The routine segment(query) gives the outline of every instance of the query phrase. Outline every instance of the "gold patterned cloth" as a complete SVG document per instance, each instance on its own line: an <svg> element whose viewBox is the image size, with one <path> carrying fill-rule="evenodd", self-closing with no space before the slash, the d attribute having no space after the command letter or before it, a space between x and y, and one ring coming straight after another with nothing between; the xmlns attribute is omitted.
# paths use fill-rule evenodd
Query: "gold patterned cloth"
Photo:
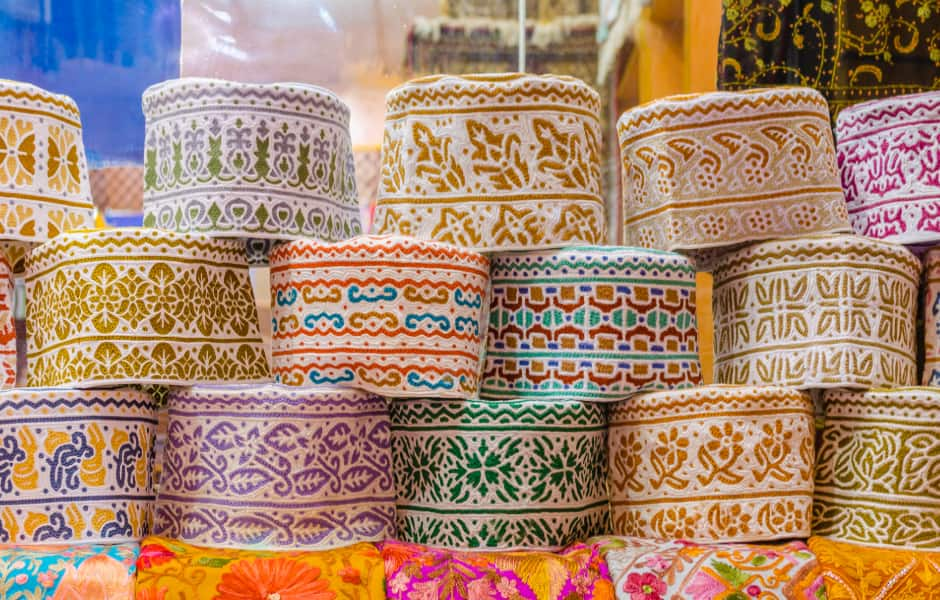
<svg viewBox="0 0 940 600"><path fill-rule="evenodd" d="M94 227L94 213L78 108L74 101L67 96L51 93L27 83L0 79L0 245L8 252L11 264L17 265L32 244L41 243L69 229Z"/></svg>
<svg viewBox="0 0 940 600"><path fill-rule="evenodd" d="M877 545L940 551L940 486L935 475L940 469L940 458L936 450L940 444L940 388L905 388L905 389L860 391L832 390L825 394L826 418L816 469L816 493L813 510L813 533L839 540Z"/></svg>
<svg viewBox="0 0 940 600"><path fill-rule="evenodd" d="M582 81L570 77L517 74L488 74L460 76L443 75L421 78L394 89L387 96L382 172L373 228L376 233L399 233L485 251L532 250L581 243L594 244L606 241L605 210L601 190L599 95Z"/></svg>
<svg viewBox="0 0 940 600"><path fill-rule="evenodd" d="M157 423L155 403L146 393L129 389L87 390L19 388L0 392L0 519L0 542L18 544L118 543L139 540L149 531L154 499L151 472L154 436Z"/></svg>
<svg viewBox="0 0 940 600"><path fill-rule="evenodd" d="M843 108L858 102L940 88L940 33L940 6L933 0L723 0L723 18L719 44L718 89L736 90L769 85L796 85L813 87L823 93L830 105L833 122Z"/></svg>
<svg viewBox="0 0 940 600"><path fill-rule="evenodd" d="M623 236L627 244L666 250L688 251L730 246L744 242L850 230L845 203L836 166L836 157L826 101L818 92L805 88L776 88L737 93L724 92L675 96L645 104L624 113L618 122L622 170Z"/></svg>
<svg viewBox="0 0 940 600"><path fill-rule="evenodd" d="M67 233L33 250L26 261L28 373L29 386L72 385L79 387L124 384L189 385L197 383L266 382L271 377L261 335L244 246L238 242L213 239L203 235L166 232L149 229L125 228Z"/></svg>
<svg viewBox="0 0 940 600"><path fill-rule="evenodd" d="M925 288L923 316L924 338L924 368L921 383L926 386L940 386L940 248L935 247L929 251L924 258L924 272Z"/></svg>
<svg viewBox="0 0 940 600"><path fill-rule="evenodd" d="M916 385L915 328L921 265L918 259L901 245L850 235L818 236L761 243L722 256L716 264L713 276L716 381L728 384L781 384L801 389Z"/></svg>
<svg viewBox="0 0 940 600"><path fill-rule="evenodd" d="M745 542L806 537L810 531L810 512L813 498L814 412L809 396L794 389L779 387L706 386L692 389L655 392L638 395L612 406L609 435L610 489L614 532L619 535L672 539L679 538L700 542Z"/></svg>
<svg viewBox="0 0 940 600"><path fill-rule="evenodd" d="M907 548L881 548L833 540L814 536L807 543L815 555L822 571L826 590L826 597L832 600L906 600L937 600L940 596L940 553Z"/></svg>

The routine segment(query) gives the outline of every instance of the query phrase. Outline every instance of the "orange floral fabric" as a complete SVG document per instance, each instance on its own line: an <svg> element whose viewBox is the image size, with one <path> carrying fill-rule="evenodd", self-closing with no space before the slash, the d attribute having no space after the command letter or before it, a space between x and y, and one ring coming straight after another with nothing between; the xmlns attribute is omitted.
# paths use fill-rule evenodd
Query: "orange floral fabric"
<svg viewBox="0 0 940 600"><path fill-rule="evenodd" d="M836 541L821 537L811 537L808 543L811 550L815 553L823 571L828 600L858 600L879 599L940 600L940 552L935 552L871 547L863 545Z"/></svg>
<svg viewBox="0 0 940 600"><path fill-rule="evenodd" d="M275 597L281 600L350 600L385 599L384 566L379 552L372 544L362 543L338 549L313 552L281 552L202 548L151 535L143 541L138 561L137 600L180 600L194 598L202 600L268 600Z"/></svg>

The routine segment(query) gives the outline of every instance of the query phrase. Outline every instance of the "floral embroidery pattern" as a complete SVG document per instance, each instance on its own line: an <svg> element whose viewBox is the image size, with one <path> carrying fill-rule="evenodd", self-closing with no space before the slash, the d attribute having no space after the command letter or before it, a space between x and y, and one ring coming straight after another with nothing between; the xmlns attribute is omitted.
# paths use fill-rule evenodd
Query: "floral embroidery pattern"
<svg viewBox="0 0 940 600"><path fill-rule="evenodd" d="M115 229L64 235L34 251L27 260L27 336L29 347L29 385L150 383L180 386L198 382L265 381L269 373L244 251L239 243L144 229Z"/></svg>
<svg viewBox="0 0 940 600"><path fill-rule="evenodd" d="M257 550L214 549L198 547L160 537L153 536L143 539L141 556L138 561L137 598L155 599L197 598L215 600L381 600L385 598L384 572L381 556L373 545L361 543L325 551L288 551L272 552Z"/></svg>
<svg viewBox="0 0 940 600"><path fill-rule="evenodd" d="M399 536L406 541L460 548L558 548L606 530L608 520L605 446L606 419L601 405L571 401L526 401L508 402L411 400L394 402L391 407L393 464L397 489L397 513Z"/></svg>
<svg viewBox="0 0 940 600"><path fill-rule="evenodd" d="M799 388L908 386L916 384L915 327L921 264L905 247L853 235L811 237L757 244L722 256L714 267L715 378L719 383L757 385L785 385Z"/></svg>
<svg viewBox="0 0 940 600"><path fill-rule="evenodd" d="M312 86L296 84L261 85L191 78L163 82L146 90L142 100L147 123L145 146L145 225L180 232L200 232L253 239L293 239L301 236L336 242L361 233L355 171L349 129L349 109L332 92Z"/></svg>
<svg viewBox="0 0 940 600"><path fill-rule="evenodd" d="M597 551L582 544L576 544L557 554L541 552L469 552L449 551L389 540L382 547L389 599L394 600L549 600L563 598L570 600L613 600L613 592L607 566Z"/></svg>
<svg viewBox="0 0 940 600"><path fill-rule="evenodd" d="M86 600L91 598L110 599L134 598L135 563L139 548L136 543L102 545L62 545L15 547L0 547L0 597L12 599Z"/></svg>
<svg viewBox="0 0 940 600"><path fill-rule="evenodd" d="M489 76L433 76L409 82L388 94L382 168L374 231L430 238L466 247L489 250L528 249L576 243L602 243L606 236L604 208L600 192L600 96L580 81L566 77L505 74ZM457 104L473 110L453 111Z"/></svg>
<svg viewBox="0 0 940 600"><path fill-rule="evenodd" d="M73 542L120 542L138 540L150 526L154 495L151 477L156 420L155 405L146 393L129 390L79 391L75 390L33 390L22 388L0 392L0 543L25 544Z"/></svg>
<svg viewBox="0 0 940 600"><path fill-rule="evenodd" d="M704 542L785 539L809 535L813 491L813 406L808 396L795 390L777 387L706 386L693 389L646 393L613 405L610 417L609 443L611 503L614 533L657 538L681 538Z"/></svg>

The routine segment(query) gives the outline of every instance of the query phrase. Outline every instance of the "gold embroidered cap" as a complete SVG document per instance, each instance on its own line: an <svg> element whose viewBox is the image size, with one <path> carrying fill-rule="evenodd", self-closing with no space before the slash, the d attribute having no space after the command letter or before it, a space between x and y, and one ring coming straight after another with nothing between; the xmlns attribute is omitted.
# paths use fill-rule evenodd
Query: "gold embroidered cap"
<svg viewBox="0 0 940 600"><path fill-rule="evenodd" d="M610 490L614 534L669 539L681 538L699 542L744 542L806 537L810 531L810 513L813 497L814 415L812 402L807 394L786 387L705 386L691 389L644 393L612 406L609 434Z"/></svg>
<svg viewBox="0 0 940 600"><path fill-rule="evenodd" d="M826 101L818 92L808 88L774 88L739 92L718 92L667 97L629 110L619 118L618 127L622 165L622 229L625 244L674 251L689 251L731 246L745 242L851 230L837 169L835 150Z"/></svg>
<svg viewBox="0 0 940 600"><path fill-rule="evenodd" d="M935 474L940 470L940 388L905 388L904 389L859 391L832 390L825 393L826 417L815 473L816 489L813 511L813 534L833 539L882 546L928 550L940 550L940 485Z"/></svg>
<svg viewBox="0 0 940 600"><path fill-rule="evenodd" d="M47 240L66 230L94 227L94 213L78 108L70 97L49 92L28 83L0 79L0 146L5 150L0 153L0 244L8 254L12 265L17 266L30 246Z"/></svg>
<svg viewBox="0 0 940 600"><path fill-rule="evenodd" d="M760 243L722 256L715 264L713 293L716 379L719 383L785 385L801 389L915 385L917 378L915 355L915 322L921 266L916 257L901 245L850 235L817 236Z"/></svg>
<svg viewBox="0 0 940 600"><path fill-rule="evenodd" d="M28 376L29 386L72 385L78 387L124 384L190 385L197 383L266 382L270 378L244 247L240 242L217 240L203 235L171 233L139 227L66 233L32 251L26 261Z"/></svg>
<svg viewBox="0 0 940 600"><path fill-rule="evenodd" d="M414 80L391 91L387 96L380 182L373 229L377 233L410 235L425 239L433 239L483 251L530 250L581 243L594 244L606 241L605 209L601 193L599 95L584 82L570 77L508 73L457 76L439 75Z"/></svg>

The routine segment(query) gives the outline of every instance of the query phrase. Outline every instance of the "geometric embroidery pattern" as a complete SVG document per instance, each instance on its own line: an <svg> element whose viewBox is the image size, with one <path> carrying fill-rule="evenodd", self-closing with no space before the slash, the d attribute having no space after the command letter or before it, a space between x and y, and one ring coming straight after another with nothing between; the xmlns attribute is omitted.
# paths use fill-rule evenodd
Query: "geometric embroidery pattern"
<svg viewBox="0 0 940 600"><path fill-rule="evenodd" d="M921 264L904 246L852 235L810 237L761 243L723 256L714 267L714 308L716 381L728 384L779 384L804 389L817 388L896 386L914 385L917 380L915 356L915 320Z"/></svg>
<svg viewBox="0 0 940 600"><path fill-rule="evenodd" d="M924 322L924 369L921 383L926 386L940 386L940 248L936 248L929 251L923 260L925 285L924 310L923 316Z"/></svg>
<svg viewBox="0 0 940 600"><path fill-rule="evenodd" d="M940 92L930 92L871 101L849 107L840 112L837 122L838 158L851 224L858 234L899 243L932 243L940 241L940 110Z"/></svg>
<svg viewBox="0 0 940 600"><path fill-rule="evenodd" d="M271 379L242 243L149 229L120 228L64 234L32 251L26 261L28 373L29 386L70 385L81 387L126 384L190 385L196 383L265 382Z"/></svg>
<svg viewBox="0 0 940 600"><path fill-rule="evenodd" d="M311 241L295 241L280 246L271 253L271 274L273 338L272 342L273 370L277 382L293 386L330 384L356 387L389 397L470 398L477 394L490 263L483 255L446 244L394 236L364 236L330 245Z"/></svg>
<svg viewBox="0 0 940 600"><path fill-rule="evenodd" d="M763 541L809 536L813 492L814 428L813 404L807 394L791 389L771 386L761 387L709 386L699 388L641 394L613 406L610 418L609 444L611 501L614 530L616 534L669 539L685 539L705 543Z"/></svg>
<svg viewBox="0 0 940 600"><path fill-rule="evenodd" d="M146 393L128 389L105 390L23 389L0 391L0 543L29 544L97 542L118 543L138 540L150 530L154 498L151 472L157 418L155 403Z"/></svg>
<svg viewBox="0 0 940 600"><path fill-rule="evenodd" d="M599 95L582 81L570 77L517 74L493 74L458 76L433 76L411 81L391 91L387 99L381 175L373 229L374 233L409 235L485 251L529 250L582 243L593 244L606 242L605 210L601 193Z"/></svg>
<svg viewBox="0 0 940 600"><path fill-rule="evenodd" d="M317 549L380 540L394 535L395 492L391 472L390 427L386 400L358 390L326 387L308 388L265 385L257 386L199 387L173 390L168 400L169 424L153 533L204 546L285 549Z"/></svg>
<svg viewBox="0 0 940 600"><path fill-rule="evenodd" d="M302 84L252 84L186 77L161 83L144 91L143 107L147 122L144 186L145 226L180 232L202 232L210 235L255 239L291 239L309 237L334 242L360 234L361 229L347 106L329 90Z"/></svg>
<svg viewBox="0 0 940 600"><path fill-rule="evenodd" d="M642 249L609 247L575 247L562 250L496 255L491 262L492 285L489 338L480 397L496 400L530 397L548 399L579 399L589 401L622 401L637 391L687 387L701 383L695 315L695 269L687 258L680 255Z"/></svg>
<svg viewBox="0 0 940 600"><path fill-rule="evenodd" d="M10 263L16 267L29 245L43 242L69 229L89 228L94 226L94 214L78 109L74 101L67 96L49 93L33 85L7 80L0 80L0 238L3 246L11 249Z"/></svg>
<svg viewBox="0 0 940 600"><path fill-rule="evenodd" d="M737 92L720 92L666 98L626 111L618 123L622 163L623 235L626 244L666 250L696 250L760 240L792 237L813 233L851 231L836 166L835 150L826 102L818 92L804 88L780 88Z"/></svg>
<svg viewBox="0 0 940 600"><path fill-rule="evenodd" d="M522 401L512 402L403 400L391 404L393 464L398 496L397 511L399 536L403 541L456 548L514 549L556 549L607 531L609 522L607 493L606 420L604 405L570 401Z"/></svg>
<svg viewBox="0 0 940 600"><path fill-rule="evenodd" d="M925 550L940 548L940 485L937 474L940 470L940 390L933 388L907 388L864 392L830 391L825 394L826 420L816 467L816 492L813 513L813 533L833 539L873 545Z"/></svg>

